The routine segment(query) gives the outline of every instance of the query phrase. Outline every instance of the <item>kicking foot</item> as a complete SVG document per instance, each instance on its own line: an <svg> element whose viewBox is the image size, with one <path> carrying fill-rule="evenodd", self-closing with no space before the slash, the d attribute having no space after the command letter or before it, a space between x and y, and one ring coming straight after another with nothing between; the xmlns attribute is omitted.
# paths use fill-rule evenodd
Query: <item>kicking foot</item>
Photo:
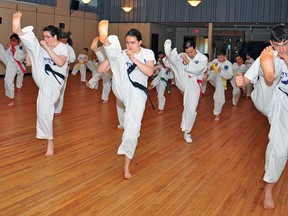
<svg viewBox="0 0 288 216"><path fill-rule="evenodd" d="M45 154L45 156L52 156L54 153L54 144L53 140L48 140L47 150Z"/></svg>
<svg viewBox="0 0 288 216"><path fill-rule="evenodd" d="M271 83L273 82L274 78L274 72L275 74L274 65L274 57L273 50L272 46L268 46L270 47L266 47L262 52L260 58L260 65L262 69L264 74L264 78L266 82Z"/></svg>
<svg viewBox="0 0 288 216"><path fill-rule="evenodd" d="M263 203L264 209L269 210L274 209L276 207L274 202L273 200L273 196L272 191L275 184L271 184L267 183L266 184L264 188L264 199Z"/></svg>
<svg viewBox="0 0 288 216"><path fill-rule="evenodd" d="M106 39L108 36L108 29L109 21L107 20L102 20L99 22L98 29L100 42L103 44L105 43Z"/></svg>
<svg viewBox="0 0 288 216"><path fill-rule="evenodd" d="M92 42L90 46L90 49L94 51L95 53L97 51L98 47L98 45L99 37L95 37Z"/></svg>
<svg viewBox="0 0 288 216"><path fill-rule="evenodd" d="M20 36L24 34L23 33L21 29L21 21L22 13L18 11L19 12L15 12L13 15L12 20L12 32L15 33Z"/></svg>
<svg viewBox="0 0 288 216"><path fill-rule="evenodd" d="M164 43L164 51L166 56L168 57L171 52L171 48L172 42L170 39L167 39Z"/></svg>
<svg viewBox="0 0 288 216"><path fill-rule="evenodd" d="M15 105L15 101L13 100L11 100L8 104L9 108L10 107Z"/></svg>

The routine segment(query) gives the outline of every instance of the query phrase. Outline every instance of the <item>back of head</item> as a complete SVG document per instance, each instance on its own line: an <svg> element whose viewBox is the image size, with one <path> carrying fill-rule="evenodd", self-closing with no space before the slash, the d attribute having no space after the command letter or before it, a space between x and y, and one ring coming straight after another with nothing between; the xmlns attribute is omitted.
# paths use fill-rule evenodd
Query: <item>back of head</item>
<svg viewBox="0 0 288 216"><path fill-rule="evenodd" d="M270 40L276 42L282 42L288 40L288 27L284 25L276 25L276 26L272 28L270 35Z"/></svg>

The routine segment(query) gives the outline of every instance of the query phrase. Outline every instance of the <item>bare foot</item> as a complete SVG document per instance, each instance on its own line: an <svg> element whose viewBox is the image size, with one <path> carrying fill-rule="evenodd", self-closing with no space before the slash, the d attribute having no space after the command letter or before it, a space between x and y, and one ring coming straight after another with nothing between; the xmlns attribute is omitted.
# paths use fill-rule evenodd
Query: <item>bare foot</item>
<svg viewBox="0 0 288 216"><path fill-rule="evenodd" d="M47 150L45 154L45 156L52 156L54 153L54 144L53 140L48 140Z"/></svg>
<svg viewBox="0 0 288 216"><path fill-rule="evenodd" d="M103 100L102 103L104 104L108 102L108 100Z"/></svg>
<svg viewBox="0 0 288 216"><path fill-rule="evenodd" d="M274 67L274 57L273 50L272 46L268 46L270 47L266 47L262 52L260 58L260 65L263 71L266 82L271 83L273 82L274 78L274 72L275 74Z"/></svg>
<svg viewBox="0 0 288 216"><path fill-rule="evenodd" d="M163 114L164 111L163 110L159 110L158 114Z"/></svg>
<svg viewBox="0 0 288 216"><path fill-rule="evenodd" d="M10 107L15 105L15 101L13 99L9 101L11 102L8 103L8 107L9 105Z"/></svg>
<svg viewBox="0 0 288 216"><path fill-rule="evenodd" d="M96 52L98 48L98 45L99 37L95 37L92 42L90 46L90 49Z"/></svg>
<svg viewBox="0 0 288 216"><path fill-rule="evenodd" d="M19 36L23 35L23 33L21 29L21 24L20 20L21 22L22 13L18 11L19 12L15 12L13 15L12 20L12 32L18 34Z"/></svg>
<svg viewBox="0 0 288 216"><path fill-rule="evenodd" d="M90 84L86 79L85 84L87 87L92 89L93 87L92 88Z"/></svg>
<svg viewBox="0 0 288 216"><path fill-rule="evenodd" d="M218 115L216 115L214 119L214 121L219 121L220 119Z"/></svg>
<svg viewBox="0 0 288 216"><path fill-rule="evenodd" d="M130 173L129 169L127 170L124 169L124 179L127 180L131 179L132 177L131 173Z"/></svg>
<svg viewBox="0 0 288 216"><path fill-rule="evenodd" d="M164 51L166 56L169 56L170 52L171 54L171 49L172 41L169 39L167 39L164 43Z"/></svg>
<svg viewBox="0 0 288 216"><path fill-rule="evenodd" d="M61 113L54 113L54 117L58 117L61 116Z"/></svg>
<svg viewBox="0 0 288 216"><path fill-rule="evenodd" d="M99 37L101 43L104 44L106 39L108 36L108 29L109 21L107 20L101 20L99 23L98 27Z"/></svg>
<svg viewBox="0 0 288 216"><path fill-rule="evenodd" d="M273 199L273 193L272 195L273 188L275 184L273 183L266 183L265 187L264 188L264 199L263 203L264 209L268 210L273 209L276 207L274 202Z"/></svg>
<svg viewBox="0 0 288 216"><path fill-rule="evenodd" d="M131 159L126 156L125 157L124 172L124 179L127 180L131 179L132 176L129 169L130 164L131 160Z"/></svg>
<svg viewBox="0 0 288 216"><path fill-rule="evenodd" d="M119 129L123 129L125 128L121 125L118 125L117 128Z"/></svg>
<svg viewBox="0 0 288 216"><path fill-rule="evenodd" d="M17 92L21 92L21 88L16 88L17 90Z"/></svg>
<svg viewBox="0 0 288 216"><path fill-rule="evenodd" d="M148 88L150 90L152 90L153 89L153 85L149 85Z"/></svg>

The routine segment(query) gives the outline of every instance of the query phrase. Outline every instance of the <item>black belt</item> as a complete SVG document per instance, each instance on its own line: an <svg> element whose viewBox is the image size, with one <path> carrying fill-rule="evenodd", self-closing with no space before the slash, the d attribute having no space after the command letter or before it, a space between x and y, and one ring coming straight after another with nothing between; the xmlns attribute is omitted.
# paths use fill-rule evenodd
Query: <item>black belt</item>
<svg viewBox="0 0 288 216"><path fill-rule="evenodd" d="M48 72L52 73L52 74L59 84L61 85L60 81L58 80L57 76L64 80L65 78L66 77L62 74L53 70L49 64L46 64L45 67L45 72L48 76L49 74Z"/></svg>
<svg viewBox="0 0 288 216"><path fill-rule="evenodd" d="M133 65L130 66L127 70L128 77L130 81L133 86L140 89L146 93L144 94L146 94L149 101L151 105L153 110L155 110L155 107L152 101L148 91L146 87L139 83L131 80L130 76L129 76L130 74L137 66L134 62Z"/></svg>
<svg viewBox="0 0 288 216"><path fill-rule="evenodd" d="M288 95L288 93L283 90L279 87L278 86L279 90L280 90L284 93L285 93L287 97Z"/></svg>

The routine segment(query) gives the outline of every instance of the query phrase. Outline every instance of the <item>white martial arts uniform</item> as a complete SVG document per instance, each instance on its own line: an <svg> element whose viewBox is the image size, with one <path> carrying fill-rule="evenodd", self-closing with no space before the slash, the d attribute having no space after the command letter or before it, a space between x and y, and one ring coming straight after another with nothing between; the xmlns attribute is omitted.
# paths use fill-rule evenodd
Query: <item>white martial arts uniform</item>
<svg viewBox="0 0 288 216"><path fill-rule="evenodd" d="M211 63L210 61L209 68L210 68L212 64L216 65L217 70L221 69L221 72L215 73L215 71L210 73L209 74L209 78L210 76L214 77L210 80L211 85L214 82L215 87L215 91L213 97L214 103L214 107L213 114L218 116L222 112L222 108L225 102L225 91L227 87L227 79L228 79L232 78L233 74L232 68L232 64L230 61L226 60L222 63L217 60L219 59L214 59ZM215 74L217 76L214 78ZM211 80L213 80L213 81L211 84Z"/></svg>
<svg viewBox="0 0 288 216"><path fill-rule="evenodd" d="M13 57L13 55L11 45L6 51L4 48L1 43L0 45L0 59L6 66L6 72L4 80L5 91L5 95L9 98L13 100L15 96L14 89L14 81L16 75L17 77L16 82L16 86L19 90L22 87L24 74L26 71L26 67L24 63L26 54L22 44L15 46L15 52ZM19 63L16 62L17 59Z"/></svg>
<svg viewBox="0 0 288 216"><path fill-rule="evenodd" d="M83 54L79 54L78 58L77 56L78 63L74 65L74 66L71 73L74 75L76 75L79 70L80 72L80 78L81 82L85 82L86 80L86 66L85 62L88 61L88 56Z"/></svg>
<svg viewBox="0 0 288 216"><path fill-rule="evenodd" d="M270 124L271 125L269 133L269 142L266 151L266 156L264 181L270 183L274 183L278 181L286 165L288 153L288 140L286 136L288 129L288 71L286 63L282 59L275 57L274 60L275 72L273 84L269 87L265 82L260 65L260 58L256 59L253 65L249 69L244 76L246 77L254 83L254 89L252 92L251 97L257 109L267 116ZM275 50L273 55L277 57L277 53Z"/></svg>
<svg viewBox="0 0 288 216"><path fill-rule="evenodd" d="M240 74L244 75L247 70L247 68L245 64L238 65L238 64L236 61L232 66L233 76L231 80L230 81L231 85L233 89L232 94L232 103L233 105L237 105L241 94L241 90L236 85L236 76Z"/></svg>
<svg viewBox="0 0 288 216"><path fill-rule="evenodd" d="M124 103L125 108L124 119L124 130L122 138L122 142L118 149L118 154L123 154L131 159L133 158L138 141L139 134L144 111L147 98L145 92L138 88L134 87L129 79L130 78L133 82L137 82L141 84L145 87L147 87L147 82L148 76L141 72L137 67L130 73L129 78L128 75L127 70L133 63L127 55L125 51L122 51L118 37L114 35L112 35L107 38L111 44L108 46L104 46L107 57L110 64L113 75L112 76L112 89L115 95L119 101ZM143 63L150 61L155 61L154 53L150 49L141 48L141 51L136 55L134 55L135 58Z"/></svg>
<svg viewBox="0 0 288 216"><path fill-rule="evenodd" d="M32 76L35 82L39 89L37 100L37 130L36 137L40 139L46 139L53 140L53 126L54 110L55 104L59 97L64 84L64 81L67 71L69 54L68 56L68 46L60 42L53 50L57 55L67 56L67 60L64 66L60 67L55 64L44 48L42 48L33 32L33 26L28 26L22 29L24 35L19 36L24 46L28 53L31 60L32 66Z"/></svg>
<svg viewBox="0 0 288 216"><path fill-rule="evenodd" d="M243 88L243 92L246 94L246 98L249 97L251 97L251 94L253 87L251 82L247 83ZM251 58L250 60L246 60L245 63L245 64L247 68L247 71L250 67L254 62L255 61Z"/></svg>
<svg viewBox="0 0 288 216"><path fill-rule="evenodd" d="M92 89L98 89L98 85L101 78L102 80L102 84L103 86L101 99L104 101L108 101L112 83L112 74L111 70L109 70L103 73L99 73L97 70L98 66L98 62L97 65L97 67L95 63L93 65L93 68L91 64L90 65L91 69L93 70L92 73L92 77L89 81L89 87ZM101 63L107 58L103 46L100 46L95 53L99 61L99 63Z"/></svg>
<svg viewBox="0 0 288 216"><path fill-rule="evenodd" d="M69 71L69 66L68 64L66 75L64 82L64 85L62 89L61 90L59 98L56 103L55 106L55 113L61 113L62 111L63 106L64 102L64 94L65 92L68 79ZM74 49L68 44L67 43L68 49L69 60L68 58L69 63L73 63L76 59L76 57Z"/></svg>
<svg viewBox="0 0 288 216"><path fill-rule="evenodd" d="M158 65L157 67L159 71L158 71L157 75L152 81L150 85L153 87L156 87L158 102L158 109L160 110L164 110L166 100L165 95L165 91L166 87L169 87L169 79L171 79L173 78L173 74L170 72L168 68L164 68L162 65ZM170 93L170 88L168 88L168 93Z"/></svg>
<svg viewBox="0 0 288 216"><path fill-rule="evenodd" d="M178 53L175 47L168 56L167 54L167 58L173 71L175 75L176 86L184 93L183 103L184 109L182 114L182 118L181 127L182 131L189 134L191 131L195 121L197 113L196 111L198 104L200 96L202 93L202 84L201 84L204 74L207 69L207 65L208 61L207 57L201 53L197 51L197 53L192 60L188 55L185 54L187 58L190 61L188 65L184 64L182 59Z"/></svg>

